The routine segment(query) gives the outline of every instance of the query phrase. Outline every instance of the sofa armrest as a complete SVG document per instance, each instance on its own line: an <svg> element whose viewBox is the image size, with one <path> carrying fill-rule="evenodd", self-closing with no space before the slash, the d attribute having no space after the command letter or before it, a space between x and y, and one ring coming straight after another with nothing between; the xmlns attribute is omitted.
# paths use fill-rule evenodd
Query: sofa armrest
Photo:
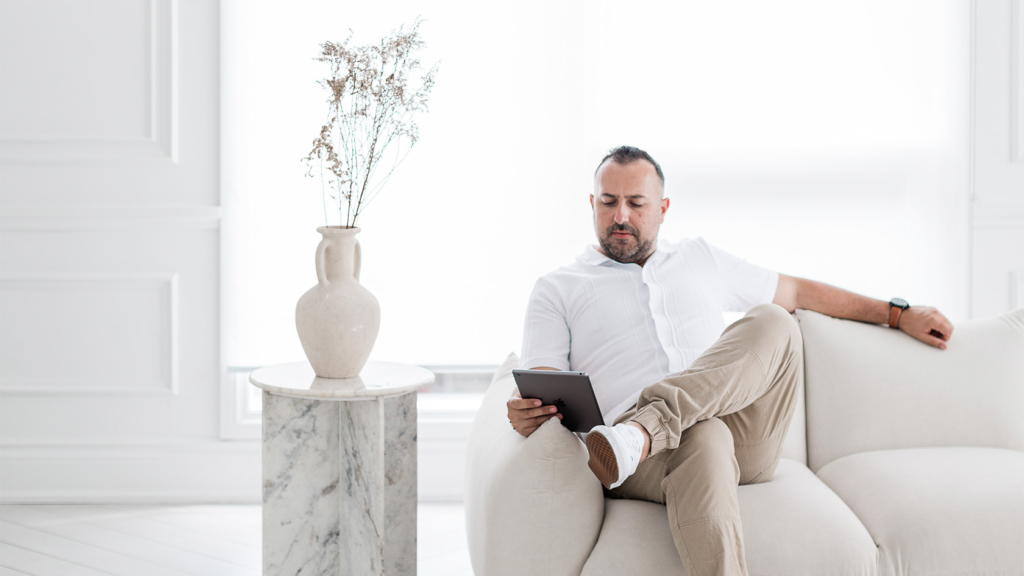
<svg viewBox="0 0 1024 576"><path fill-rule="evenodd" d="M546 422L528 438L522 437L508 424L506 402L515 386L510 371L518 365L518 359L512 354L496 375L474 420L467 448L465 492L466 529L472 566L476 576L491 576L532 574L579 575L597 540L603 520L604 500L601 485L587 467L588 454L584 444L556 420Z"/></svg>
<svg viewBox="0 0 1024 576"><path fill-rule="evenodd" d="M934 447L969 446L1024 450L1024 315L1024 308L998 317L957 323L946 350L938 350L889 327L835 319L811 311L796 311L804 342L808 464L814 472L829 462L846 455L874 450Z"/></svg>

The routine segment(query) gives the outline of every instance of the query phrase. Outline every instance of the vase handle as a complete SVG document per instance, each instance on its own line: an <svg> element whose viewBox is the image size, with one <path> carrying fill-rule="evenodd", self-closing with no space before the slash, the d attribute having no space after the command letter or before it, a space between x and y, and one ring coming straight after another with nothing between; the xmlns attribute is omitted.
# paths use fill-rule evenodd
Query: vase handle
<svg viewBox="0 0 1024 576"><path fill-rule="evenodd" d="M354 278L359 281L361 265L361 246L358 240L356 239L354 249Z"/></svg>
<svg viewBox="0 0 1024 576"><path fill-rule="evenodd" d="M328 245L327 239L325 237L318 245L316 252L316 270L318 281L321 286L325 286L329 283L326 274L326 252Z"/></svg>

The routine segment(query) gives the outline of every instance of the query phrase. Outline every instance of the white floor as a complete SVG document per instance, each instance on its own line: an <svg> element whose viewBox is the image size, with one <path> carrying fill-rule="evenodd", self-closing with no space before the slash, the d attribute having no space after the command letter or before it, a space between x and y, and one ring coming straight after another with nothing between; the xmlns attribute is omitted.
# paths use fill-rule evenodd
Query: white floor
<svg viewBox="0 0 1024 576"><path fill-rule="evenodd" d="M184 575L235 576L256 576L261 574L261 515L259 506L201 505L181 506L66 505L0 505L0 576L180 576ZM418 509L418 574L422 576L472 576L466 542L463 507L458 504L421 504Z"/></svg>

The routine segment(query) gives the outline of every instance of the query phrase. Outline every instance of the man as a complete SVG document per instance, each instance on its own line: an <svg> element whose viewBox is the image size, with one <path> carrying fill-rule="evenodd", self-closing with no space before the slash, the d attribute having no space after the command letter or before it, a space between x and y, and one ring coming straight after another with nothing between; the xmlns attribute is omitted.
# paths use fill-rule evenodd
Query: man
<svg viewBox="0 0 1024 576"><path fill-rule="evenodd" d="M657 237L670 203L664 196L664 176L658 163L641 149L625 146L613 150L599 163L590 200L599 246L591 246L574 262L538 279L527 310L522 366L534 369L588 371L607 425L595 427L586 437L592 470L612 496L666 503L675 544L688 574L746 575L736 485L768 481L776 469L803 375L801 333L789 313L800 307L840 318L890 325L931 346L945 349L954 326L934 308L907 305L903 300L879 301L814 281L779 274L738 259L698 239L673 244ZM562 418L554 406L541 406L540 400L520 398L517 391L508 402L508 420L521 435L528 436L551 417ZM725 329L722 311L747 311L743 318Z"/></svg>

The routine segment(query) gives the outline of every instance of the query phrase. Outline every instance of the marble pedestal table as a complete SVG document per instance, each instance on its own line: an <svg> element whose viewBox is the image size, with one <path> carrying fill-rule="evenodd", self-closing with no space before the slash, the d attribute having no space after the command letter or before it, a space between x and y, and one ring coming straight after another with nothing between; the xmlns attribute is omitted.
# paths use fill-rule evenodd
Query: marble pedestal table
<svg viewBox="0 0 1024 576"><path fill-rule="evenodd" d="M358 377L346 379L318 379L308 363L300 362L265 367L251 373L250 382L263 390L262 457L263 485L263 573L268 576L289 575L415 575L416 567L417 459L416 390L432 383L435 375L425 369L410 365L370 361Z"/></svg>

